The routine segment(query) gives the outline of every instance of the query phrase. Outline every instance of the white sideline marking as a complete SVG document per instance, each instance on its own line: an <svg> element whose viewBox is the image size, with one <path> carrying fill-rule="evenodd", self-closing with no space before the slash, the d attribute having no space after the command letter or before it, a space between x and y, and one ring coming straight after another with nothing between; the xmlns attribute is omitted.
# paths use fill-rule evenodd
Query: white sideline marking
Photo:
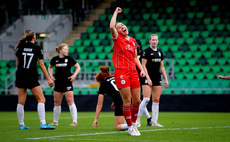
<svg viewBox="0 0 230 142"><path fill-rule="evenodd" d="M16 117L14 118L0 118L1 121L18 120L18 118ZM95 116L78 116L78 119L93 118L95 118ZM25 118L25 121L30 120L36 120L40 118L36 117L34 118ZM103 115L99 117L101 118L104 117L102 118L109 117L114 117L114 115ZM72 119L71 116L69 117L62 117L59 119ZM49 119L48 117L47 120ZM52 119L54 118L49 118Z"/></svg>
<svg viewBox="0 0 230 142"><path fill-rule="evenodd" d="M24 138L27 139L34 139L32 140L39 139L52 139L65 137L69 137L76 136L74 137L85 136L101 135L112 134L123 133L127 133L127 131L122 131L116 132L118 131L112 131L114 132L109 132L93 133L80 134L74 135L64 135L54 136L44 137L28 138ZM218 126L216 127L199 127L183 128L167 128L163 129L162 127L162 129L146 130L140 130L140 132L147 132L160 131L175 130L187 130L202 129L208 129L223 128L230 128L230 126Z"/></svg>

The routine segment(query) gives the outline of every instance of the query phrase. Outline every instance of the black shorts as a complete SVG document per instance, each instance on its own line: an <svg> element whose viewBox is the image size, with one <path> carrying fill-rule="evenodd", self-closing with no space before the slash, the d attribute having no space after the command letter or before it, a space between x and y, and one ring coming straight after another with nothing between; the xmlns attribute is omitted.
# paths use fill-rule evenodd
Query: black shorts
<svg viewBox="0 0 230 142"><path fill-rule="evenodd" d="M123 103L119 103L115 105L115 116L123 116Z"/></svg>
<svg viewBox="0 0 230 142"><path fill-rule="evenodd" d="M16 79L15 83L16 87L20 88L31 89L35 88L36 87L41 85L39 83L38 80L35 80L21 79Z"/></svg>
<svg viewBox="0 0 230 142"><path fill-rule="evenodd" d="M140 85L148 85L148 83L146 77L142 77L138 78L140 79Z"/></svg>
<svg viewBox="0 0 230 142"><path fill-rule="evenodd" d="M69 91L73 91L73 87L72 82L68 81L55 81L55 84L54 91L58 92L62 92L63 93Z"/></svg>
<svg viewBox="0 0 230 142"><path fill-rule="evenodd" d="M152 80L151 78L152 82L152 86L162 86L162 81L160 80ZM148 85L147 79L145 78L141 79L143 80L140 79L141 85Z"/></svg>

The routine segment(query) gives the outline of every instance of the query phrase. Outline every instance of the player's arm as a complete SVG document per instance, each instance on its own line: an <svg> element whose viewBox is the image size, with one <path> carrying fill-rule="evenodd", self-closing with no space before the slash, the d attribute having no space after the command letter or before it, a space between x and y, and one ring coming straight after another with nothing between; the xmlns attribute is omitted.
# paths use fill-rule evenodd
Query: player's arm
<svg viewBox="0 0 230 142"><path fill-rule="evenodd" d="M53 76L53 66L50 64L49 63L48 72L52 80L56 80L55 79Z"/></svg>
<svg viewBox="0 0 230 142"><path fill-rule="evenodd" d="M54 85L53 81L49 75L44 64L43 60L39 60L38 63L43 73L48 81L50 87L52 87Z"/></svg>
<svg viewBox="0 0 230 142"><path fill-rule="evenodd" d="M92 128L94 128L98 126L97 121L99 117L103 104L104 99L104 95L100 94L98 96L98 100L96 110L95 118L94 122L92 126Z"/></svg>
<svg viewBox="0 0 230 142"><path fill-rule="evenodd" d="M112 37L112 38L116 39L118 37L118 33L115 26L116 24L117 14L122 12L122 9L118 7L117 6L116 10L115 10L110 22L110 30Z"/></svg>
<svg viewBox="0 0 230 142"><path fill-rule="evenodd" d="M135 55L134 59L137 66L141 72L140 73L141 77L144 77L145 75L145 73L141 64L137 56L137 50L135 50Z"/></svg>
<svg viewBox="0 0 230 142"><path fill-rule="evenodd" d="M18 68L19 64L19 60L17 56L16 58L16 65Z"/></svg>
<svg viewBox="0 0 230 142"><path fill-rule="evenodd" d="M219 79L223 79L230 80L230 76L223 76L219 75L218 78Z"/></svg>
<svg viewBox="0 0 230 142"><path fill-rule="evenodd" d="M75 67L75 71L73 75L69 77L70 81L73 82L80 71L81 69L80 65L77 63L73 66Z"/></svg>
<svg viewBox="0 0 230 142"><path fill-rule="evenodd" d="M152 82L150 78L146 67L147 61L147 59L142 58L142 66L144 71L149 85L152 86Z"/></svg>
<svg viewBox="0 0 230 142"><path fill-rule="evenodd" d="M165 69L163 61L161 61L160 64L160 70L165 80L165 87L168 87L169 84L168 81Z"/></svg>

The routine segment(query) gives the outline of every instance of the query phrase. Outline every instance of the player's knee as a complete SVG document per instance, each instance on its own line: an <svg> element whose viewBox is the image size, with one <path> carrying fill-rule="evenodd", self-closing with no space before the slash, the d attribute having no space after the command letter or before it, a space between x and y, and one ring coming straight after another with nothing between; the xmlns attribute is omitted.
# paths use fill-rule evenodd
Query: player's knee
<svg viewBox="0 0 230 142"><path fill-rule="evenodd" d="M45 103L46 101L45 97L42 97L38 98L38 103Z"/></svg>
<svg viewBox="0 0 230 142"><path fill-rule="evenodd" d="M119 125L115 125L115 130L117 131L121 131L122 129L121 128L121 124Z"/></svg>
<svg viewBox="0 0 230 142"><path fill-rule="evenodd" d="M18 100L18 104L25 105L25 103L26 99L24 98L19 98Z"/></svg>
<svg viewBox="0 0 230 142"><path fill-rule="evenodd" d="M159 103L160 98L153 98L153 100L152 101L156 103Z"/></svg>
<svg viewBox="0 0 230 142"><path fill-rule="evenodd" d="M123 101L123 105L126 106L130 106L131 102L132 101L128 99L124 99Z"/></svg>

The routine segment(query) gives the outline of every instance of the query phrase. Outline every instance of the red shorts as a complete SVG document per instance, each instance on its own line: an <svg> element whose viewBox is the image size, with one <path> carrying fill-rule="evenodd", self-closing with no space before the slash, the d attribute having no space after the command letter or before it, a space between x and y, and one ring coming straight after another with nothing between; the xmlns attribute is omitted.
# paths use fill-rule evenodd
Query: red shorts
<svg viewBox="0 0 230 142"><path fill-rule="evenodd" d="M127 70L119 69L115 69L114 78L115 76L115 82L118 89L125 88L125 87L129 87L133 89L136 88L140 88L139 76L137 70Z"/></svg>

